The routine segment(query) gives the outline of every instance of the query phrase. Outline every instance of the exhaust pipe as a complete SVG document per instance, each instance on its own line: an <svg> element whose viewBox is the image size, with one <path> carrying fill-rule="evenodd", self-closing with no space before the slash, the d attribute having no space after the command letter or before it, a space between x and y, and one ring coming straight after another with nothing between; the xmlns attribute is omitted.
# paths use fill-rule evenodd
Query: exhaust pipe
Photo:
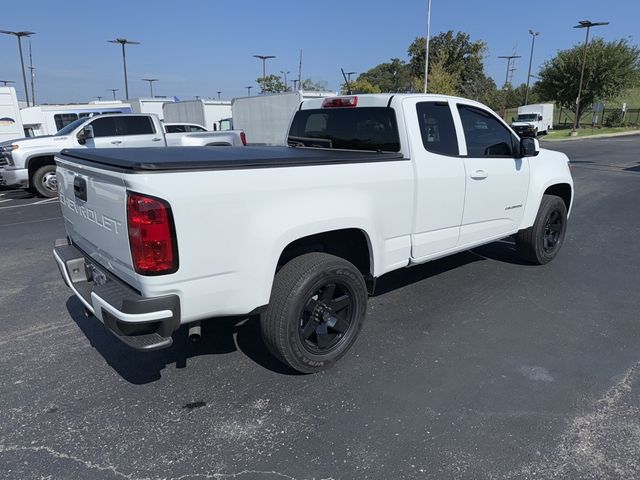
<svg viewBox="0 0 640 480"><path fill-rule="evenodd" d="M198 321L190 323L188 331L188 336L190 340L195 341L193 342L198 341L201 337L201 321Z"/></svg>

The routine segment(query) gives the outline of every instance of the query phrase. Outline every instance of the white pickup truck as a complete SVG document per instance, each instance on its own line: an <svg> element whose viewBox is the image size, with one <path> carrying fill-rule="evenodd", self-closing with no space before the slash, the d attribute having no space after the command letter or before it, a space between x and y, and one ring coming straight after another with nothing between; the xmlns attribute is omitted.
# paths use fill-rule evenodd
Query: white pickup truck
<svg viewBox="0 0 640 480"><path fill-rule="evenodd" d="M300 372L314 372L328 367L349 350L362 327L368 295L381 275L514 235L519 253L531 263L546 264L558 254L564 239L573 197L573 184L566 155L540 149L536 139L518 137L495 113L477 102L447 96L378 94L306 100L294 115L288 135L289 147L201 148L78 150L68 150L56 157L61 206L68 236L56 242L54 256L63 278L85 307L119 338L135 348L149 350L171 346L173 332L182 324L189 324L189 334L198 335L201 320L233 315L260 314L263 339L274 356Z"/></svg>
<svg viewBox="0 0 640 480"><path fill-rule="evenodd" d="M27 138L0 143L0 185L29 188L46 197L55 197L57 193L54 156L66 148L156 147L175 146L237 146L246 144L245 133L238 131L188 133L167 133L156 115L150 114L104 114L98 116L79 119L69 124L52 136Z"/></svg>

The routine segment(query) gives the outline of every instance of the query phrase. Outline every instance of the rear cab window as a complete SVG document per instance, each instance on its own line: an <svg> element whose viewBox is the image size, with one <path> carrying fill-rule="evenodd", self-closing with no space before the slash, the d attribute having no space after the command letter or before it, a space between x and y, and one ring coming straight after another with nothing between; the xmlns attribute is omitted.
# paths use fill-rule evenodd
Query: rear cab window
<svg viewBox="0 0 640 480"><path fill-rule="evenodd" d="M288 144L292 146L390 152L400 152L400 141L395 113L391 107L359 107L355 108L328 108L300 110L296 113L292 122L288 138Z"/></svg>
<svg viewBox="0 0 640 480"><path fill-rule="evenodd" d="M155 128L151 119L149 116L130 116L128 117L124 116L122 117L115 117L117 121L122 123L123 130L121 134L126 136L131 135L140 135L155 134Z"/></svg>
<svg viewBox="0 0 640 480"><path fill-rule="evenodd" d="M426 150L430 152L450 156L459 156L458 139L454 122L450 107L448 102L435 101L433 102L420 102L416 104L416 109L423 145Z"/></svg>

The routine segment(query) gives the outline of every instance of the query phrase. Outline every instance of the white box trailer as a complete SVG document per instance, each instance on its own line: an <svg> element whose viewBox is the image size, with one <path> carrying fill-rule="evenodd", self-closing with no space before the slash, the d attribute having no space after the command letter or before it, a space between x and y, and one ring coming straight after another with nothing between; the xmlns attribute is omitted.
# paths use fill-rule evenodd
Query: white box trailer
<svg viewBox="0 0 640 480"><path fill-rule="evenodd" d="M12 87L0 87L0 141L7 141L25 137L20 111L15 89Z"/></svg>
<svg viewBox="0 0 640 480"><path fill-rule="evenodd" d="M25 108L20 111L25 133L28 137L37 136L52 135L65 126L74 121L80 118L85 118L101 114L126 113L131 113L131 106L127 103L119 101L97 101L84 104L48 105L43 105Z"/></svg>
<svg viewBox="0 0 640 480"><path fill-rule="evenodd" d="M209 100L199 99L197 100L180 101L171 103L165 103L163 107L165 123L188 123L200 125L206 129L212 131L219 130L219 124L221 120L231 117L231 102L227 101Z"/></svg>
<svg viewBox="0 0 640 480"><path fill-rule="evenodd" d="M285 145L287 132L293 115L302 101L306 99L335 96L337 92L322 92L298 91L285 93L233 98L232 104L232 117L234 129L239 129L245 132L249 144L270 145Z"/></svg>
<svg viewBox="0 0 640 480"><path fill-rule="evenodd" d="M131 106L132 113L145 114L156 114L162 122L164 119L164 111L163 106L168 103L173 103L175 99L169 98L150 97L144 98L139 98L126 100Z"/></svg>

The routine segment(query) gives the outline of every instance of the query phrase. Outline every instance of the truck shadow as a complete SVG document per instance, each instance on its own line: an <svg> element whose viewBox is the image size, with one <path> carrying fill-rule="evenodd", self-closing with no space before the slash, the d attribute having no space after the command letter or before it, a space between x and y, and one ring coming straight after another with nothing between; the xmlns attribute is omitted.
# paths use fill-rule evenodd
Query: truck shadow
<svg viewBox="0 0 640 480"><path fill-rule="evenodd" d="M219 318L202 322L202 338L196 342L188 340L187 329L185 325L173 334L174 344L169 348L151 352L142 352L134 350L124 344L105 328L96 317L85 317L83 304L73 295L67 300L66 306L72 318L90 342L91 346L97 350L111 367L124 379L133 384L146 384L160 379L162 370L168 365L175 364L177 368L185 368L190 358L207 355L225 355L240 350L255 363L273 372L285 375L300 375L300 373L282 364L271 355L260 338L259 316ZM398 270L385 275L378 280L374 296L382 295L388 292L402 288L474 262L484 261L488 259L513 264L528 264L518 258L512 240L508 239L410 268Z"/></svg>
<svg viewBox="0 0 640 480"><path fill-rule="evenodd" d="M160 379L162 370L168 365L175 364L176 368L185 368L190 358L208 355L224 355L240 350L254 362L271 371L286 375L299 375L299 373L282 364L271 355L260 338L259 317L226 317L202 322L202 337L197 343L188 339L187 329L184 325L174 333L172 347L150 352L141 352L128 347L119 340L94 316L86 317L84 313L84 307L76 297L72 296L67 301L66 306L72 318L89 341L91 345L122 378L133 384L146 384Z"/></svg>
<svg viewBox="0 0 640 480"><path fill-rule="evenodd" d="M490 260L517 265L532 265L526 261L520 258L515 249L515 240L510 237L499 241L446 257L409 268L397 270L384 275L377 280L374 297L427 279L440 274L474 262Z"/></svg>

